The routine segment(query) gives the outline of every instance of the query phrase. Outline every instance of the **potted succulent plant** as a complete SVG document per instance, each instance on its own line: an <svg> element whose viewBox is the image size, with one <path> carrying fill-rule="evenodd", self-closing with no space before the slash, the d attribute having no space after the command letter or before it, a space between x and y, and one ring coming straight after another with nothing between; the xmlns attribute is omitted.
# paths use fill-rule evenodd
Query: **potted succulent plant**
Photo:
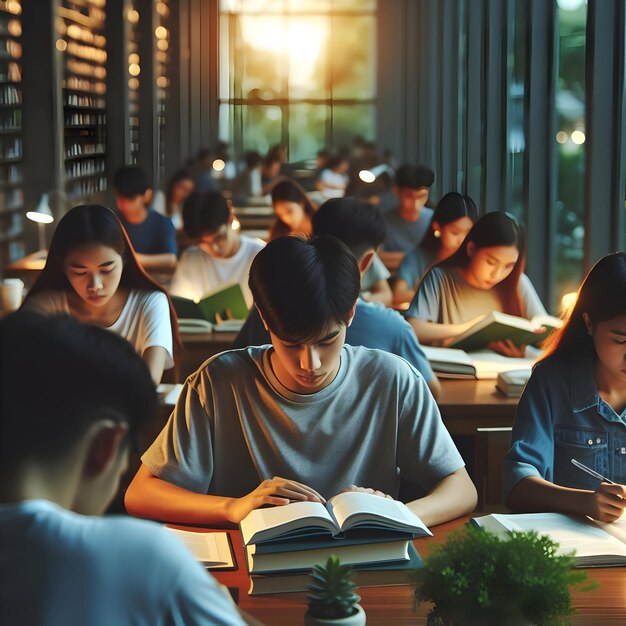
<svg viewBox="0 0 626 626"><path fill-rule="evenodd" d="M316 565L311 573L312 581L308 586L308 609L305 615L305 626L364 626L366 622L365 612L358 603L360 598L355 592L356 585L351 580L352 570L349 566L341 564L338 558L330 555L325 566Z"/></svg>
<svg viewBox="0 0 626 626"><path fill-rule="evenodd" d="M531 625L536 626L555 626L569 623L566 616L573 612L570 596L570 586L582 584L586 577L586 572L573 569L574 556L557 554L558 544L548 537L539 535L535 532L510 532L508 538L501 538L485 529L469 526L450 535L445 544L434 546L424 561L424 567L414 573L415 603L430 602L434 605L428 615L428 626L490 626L494 624L501 626ZM592 584L582 588L588 591L596 586Z"/></svg>

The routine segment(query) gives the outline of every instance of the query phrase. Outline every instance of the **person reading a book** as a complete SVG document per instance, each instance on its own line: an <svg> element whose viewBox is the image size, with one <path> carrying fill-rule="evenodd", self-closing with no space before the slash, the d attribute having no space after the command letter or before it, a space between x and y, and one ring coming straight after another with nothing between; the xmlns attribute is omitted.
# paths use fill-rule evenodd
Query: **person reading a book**
<svg viewBox="0 0 626 626"><path fill-rule="evenodd" d="M170 219L154 210L150 206L153 196L153 192L145 172L138 166L125 166L118 169L115 173L113 181L114 192L118 210L117 214L125 229L142 266L147 269L157 269L172 270L176 267L177 257L177 248L174 225Z"/></svg>
<svg viewBox="0 0 626 626"><path fill-rule="evenodd" d="M288 235L302 235L307 236L312 233L312 217L317 208L299 184L292 180L286 178L279 181L272 187L271 194L272 205L276 218L269 228L269 240Z"/></svg>
<svg viewBox="0 0 626 626"><path fill-rule="evenodd" d="M626 506L626 342L626 252L620 252L603 257L590 271L580 287L577 300L563 328L556 334L539 363L535 366L518 405L510 448L503 464L503 489L508 507L516 511L549 511L587 515L600 521L613 522L622 515ZM603 481L576 467L571 460L578 461L608 480Z"/></svg>
<svg viewBox="0 0 626 626"><path fill-rule="evenodd" d="M406 315L421 342L427 345L447 346L484 316L495 311L529 319L537 315L546 315L546 311L529 278L523 273L526 251L524 232L514 217L502 211L486 213L476 222L459 248L452 256L430 268L420 282ZM524 356L525 345L518 346L509 339L491 343L489 347L507 356Z"/></svg>
<svg viewBox="0 0 626 626"><path fill-rule="evenodd" d="M26 297L22 308L44 314L68 314L83 322L91 323L104 327L129 341L148 366L154 381L159 383L164 370L174 366L175 351L179 344L177 319L164 289L148 276L138 262L132 246L122 225L112 211L101 205L81 205L70 210L60 221L53 235L45 266Z"/></svg>
<svg viewBox="0 0 626 626"><path fill-rule="evenodd" d="M38 314L20 311L0 320L0 554L0 612L3 624L104 626L127 624L213 625L240 626L245 623L228 595L166 528L148 522L113 516L99 518L116 492L127 465L129 449L141 426L153 418L157 409L157 395L147 367L127 342L97 326L82 324L68 316L43 317Z"/></svg>
<svg viewBox="0 0 626 626"><path fill-rule="evenodd" d="M126 508L131 514L166 520L204 524L237 523L253 510L266 505L282 506L292 501L322 502L343 490L361 488L397 497L400 479L420 488L425 495L407 504L427 525L437 524L473 510L477 493L423 378L407 361L389 353L345 344L346 329L353 321L359 290L359 266L352 252L336 238L326 235L306 241L298 237L281 237L269 243L254 259L250 273L250 284L259 313L270 334L272 345L224 352L212 358L187 379L169 422L142 458L142 465L126 493Z"/></svg>
<svg viewBox="0 0 626 626"><path fill-rule="evenodd" d="M410 302L414 296L417 285L423 275L430 266L446 259L458 250L463 241L478 218L478 211L474 202L469 196L454 192L450 192L444 195L437 205L433 213L429 228L420 243L411 251L405 255L398 269L396 279L393 284L393 302L398 303Z"/></svg>
<svg viewBox="0 0 626 626"><path fill-rule="evenodd" d="M203 193L192 193L185 202L183 208L183 221L186 234L196 244L189 247L182 253L169 287L170 294L198 301L208 294L234 283L240 283L248 307L252 306L252 296L248 286L248 274L253 259L264 244L259 240L241 234L233 226L234 216L226 199L220 192L207 192Z"/></svg>
<svg viewBox="0 0 626 626"><path fill-rule="evenodd" d="M352 324L346 329L346 343L355 346L360 345L385 350L404 358L422 374L435 398L440 394L441 387L411 327L397 311L366 302L359 295ZM385 240L386 230L384 219L376 209L353 197L329 200L322 204L313 217L313 230L315 235L330 235L338 238L348 246L357 260L362 284L364 275L368 270L375 257L376 252ZM256 308L252 308L246 322L233 343L232 348L240 348L270 344L271 338Z"/></svg>

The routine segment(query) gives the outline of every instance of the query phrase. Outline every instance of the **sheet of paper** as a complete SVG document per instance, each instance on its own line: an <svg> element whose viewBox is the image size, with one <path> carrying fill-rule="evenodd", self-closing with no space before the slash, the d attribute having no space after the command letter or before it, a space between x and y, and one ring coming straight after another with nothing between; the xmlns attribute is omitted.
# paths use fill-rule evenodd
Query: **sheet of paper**
<svg viewBox="0 0 626 626"><path fill-rule="evenodd" d="M201 562L209 569L217 569L234 567L234 565L227 532L197 532L180 530L167 527L169 531L175 535L187 548L197 560Z"/></svg>

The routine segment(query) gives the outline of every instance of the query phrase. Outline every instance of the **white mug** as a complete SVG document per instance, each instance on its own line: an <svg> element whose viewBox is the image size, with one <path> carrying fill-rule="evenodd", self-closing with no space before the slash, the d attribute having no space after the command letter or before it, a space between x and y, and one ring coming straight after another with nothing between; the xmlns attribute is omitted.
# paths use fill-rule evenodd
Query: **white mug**
<svg viewBox="0 0 626 626"><path fill-rule="evenodd" d="M15 311L21 307L24 284L22 280L18 278L5 278L0 284L0 291L3 310L10 312Z"/></svg>

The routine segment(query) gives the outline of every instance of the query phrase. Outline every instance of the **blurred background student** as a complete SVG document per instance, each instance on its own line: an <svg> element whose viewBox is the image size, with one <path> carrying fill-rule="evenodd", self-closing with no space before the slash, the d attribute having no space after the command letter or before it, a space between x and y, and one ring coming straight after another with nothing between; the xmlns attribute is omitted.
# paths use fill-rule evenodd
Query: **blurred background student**
<svg viewBox="0 0 626 626"><path fill-rule="evenodd" d="M430 226L419 245L405 255L397 271L397 277L393 285L393 299L395 303L409 302L413 297L419 281L428 268L432 265L446 259L456 252L478 218L478 213L475 203L469 196L454 192L444 194L433 213Z"/></svg>
<svg viewBox="0 0 626 626"><path fill-rule="evenodd" d="M281 236L296 234L307 236L312 233L312 217L317 207L298 183L289 179L282 179L273 186L271 192L272 205L276 218L270 227L269 241Z"/></svg>

